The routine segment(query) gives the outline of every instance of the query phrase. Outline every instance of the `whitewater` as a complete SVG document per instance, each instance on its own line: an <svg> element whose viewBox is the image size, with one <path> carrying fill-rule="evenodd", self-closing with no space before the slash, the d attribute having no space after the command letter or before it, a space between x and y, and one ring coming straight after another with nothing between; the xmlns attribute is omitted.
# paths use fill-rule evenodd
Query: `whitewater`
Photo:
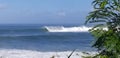
<svg viewBox="0 0 120 58"><path fill-rule="evenodd" d="M51 57L58 58L68 58L68 57L71 53L72 51L56 52L43 52L28 50L23 50L9 49L4 49L2 50L1 48L0 53L0 58L53 58ZM87 54L86 54L82 52L74 52L71 56L70 58L82 58L84 56L93 56L98 53L94 52L89 52L91 51L85 53L89 53Z"/></svg>
<svg viewBox="0 0 120 58"><path fill-rule="evenodd" d="M48 31L49 32L88 32L90 28L91 30L92 27L81 26L77 27L70 27L58 26L45 26L44 29L45 27Z"/></svg>

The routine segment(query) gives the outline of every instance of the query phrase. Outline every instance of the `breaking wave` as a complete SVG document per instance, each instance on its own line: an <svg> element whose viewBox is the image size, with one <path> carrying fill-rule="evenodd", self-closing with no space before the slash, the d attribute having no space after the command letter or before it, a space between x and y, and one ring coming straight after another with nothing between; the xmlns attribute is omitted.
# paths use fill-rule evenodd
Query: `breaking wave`
<svg viewBox="0 0 120 58"><path fill-rule="evenodd" d="M87 31L93 27L80 26L78 27L70 27L58 26L44 26L45 29L49 32L89 32Z"/></svg>

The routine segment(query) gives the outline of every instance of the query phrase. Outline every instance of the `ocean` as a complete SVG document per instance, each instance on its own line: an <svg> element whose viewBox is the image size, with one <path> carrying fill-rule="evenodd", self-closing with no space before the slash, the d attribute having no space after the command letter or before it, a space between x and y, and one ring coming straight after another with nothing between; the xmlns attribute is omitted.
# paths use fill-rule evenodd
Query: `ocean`
<svg viewBox="0 0 120 58"><path fill-rule="evenodd" d="M87 51L85 50L92 50L90 49L91 47L93 38L89 32L49 32L42 27L47 26L45 25L2 25L4 26L0 26L0 49L19 49L32 50L47 51L64 51L78 49L83 51L83 50Z"/></svg>
<svg viewBox="0 0 120 58"><path fill-rule="evenodd" d="M43 27L46 26L64 26L65 28L70 27L68 28L73 27L77 25L0 25L0 48L1 52L3 49L4 51L8 50L12 51L11 50L17 51L15 50L25 50L41 52L59 52L72 51L76 49L78 50L76 51L94 51L94 49L90 46L92 46L92 42L93 38L89 32L81 32L83 31L79 32L50 32ZM10 56L7 57L10 58ZM13 58L15 58L14 56ZM37 58L36 56L35 58ZM43 56L42 58L44 58Z"/></svg>

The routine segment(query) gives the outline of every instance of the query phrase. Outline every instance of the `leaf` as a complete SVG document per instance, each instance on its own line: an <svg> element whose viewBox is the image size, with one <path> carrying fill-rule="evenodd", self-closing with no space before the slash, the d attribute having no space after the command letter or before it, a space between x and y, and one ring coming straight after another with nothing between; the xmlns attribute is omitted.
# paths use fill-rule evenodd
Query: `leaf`
<svg viewBox="0 0 120 58"><path fill-rule="evenodd" d="M105 0L100 4L100 8L104 9L107 3L107 1Z"/></svg>

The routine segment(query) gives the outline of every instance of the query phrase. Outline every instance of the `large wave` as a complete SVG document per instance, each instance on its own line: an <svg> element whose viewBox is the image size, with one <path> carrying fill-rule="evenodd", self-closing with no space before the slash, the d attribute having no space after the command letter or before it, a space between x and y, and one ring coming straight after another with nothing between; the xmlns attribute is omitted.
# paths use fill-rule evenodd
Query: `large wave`
<svg viewBox="0 0 120 58"><path fill-rule="evenodd" d="M58 26L44 26L45 29L49 32L89 32L87 31L93 27L80 26L76 27L70 27Z"/></svg>

